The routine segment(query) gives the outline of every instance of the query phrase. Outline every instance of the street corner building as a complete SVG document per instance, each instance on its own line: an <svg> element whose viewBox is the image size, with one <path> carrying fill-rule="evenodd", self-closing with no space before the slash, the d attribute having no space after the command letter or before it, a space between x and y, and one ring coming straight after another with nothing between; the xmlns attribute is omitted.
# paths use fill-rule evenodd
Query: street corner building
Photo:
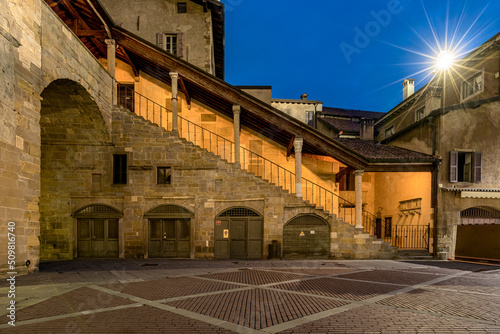
<svg viewBox="0 0 500 334"><path fill-rule="evenodd" d="M448 92L438 79L414 93L411 79L406 83L404 101L385 114L324 107L320 101L309 101L305 93L299 100L272 100L270 87L232 86L224 81L224 6L218 0L192 1L149 0L147 6L137 0L46 0L14 1L0 0L0 65L3 71L0 110L0 238L7 239L9 222L15 222L17 271L37 271L40 261L67 260L78 258L192 258L215 259L319 258L349 259L394 258L403 250L415 250L440 258L467 257L500 258L498 251L477 250L469 235L479 235L483 244L499 245L491 240L500 227L498 118L499 106L499 39L495 36L463 59L470 70L454 78L461 90ZM7 272L7 247L0 247L0 271Z"/></svg>

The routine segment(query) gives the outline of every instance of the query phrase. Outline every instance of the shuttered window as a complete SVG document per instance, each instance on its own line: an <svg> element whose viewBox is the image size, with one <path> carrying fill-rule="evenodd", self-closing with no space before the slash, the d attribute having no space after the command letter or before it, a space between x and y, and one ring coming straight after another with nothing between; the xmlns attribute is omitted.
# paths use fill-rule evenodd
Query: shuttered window
<svg viewBox="0 0 500 334"><path fill-rule="evenodd" d="M178 57L183 57L183 33L157 33L156 38L156 42L157 46Z"/></svg>
<svg viewBox="0 0 500 334"><path fill-rule="evenodd" d="M450 151L450 182L470 182L468 183L477 182L482 182L482 152L468 152Z"/></svg>

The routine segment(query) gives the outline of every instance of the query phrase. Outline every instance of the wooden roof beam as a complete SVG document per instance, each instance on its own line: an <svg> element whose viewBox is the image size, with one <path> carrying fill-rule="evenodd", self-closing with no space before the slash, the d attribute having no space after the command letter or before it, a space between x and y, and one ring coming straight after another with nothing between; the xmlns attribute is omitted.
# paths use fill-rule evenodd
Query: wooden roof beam
<svg viewBox="0 0 500 334"><path fill-rule="evenodd" d="M84 30L92 30L85 21L81 17L74 7L72 5L69 0L60 0L60 2L69 12L73 19L77 21L76 23L75 21L75 27L78 23L82 26ZM104 56L107 56L107 48L104 48L101 41L98 39L94 37L90 37L91 40L96 46Z"/></svg>
<svg viewBox="0 0 500 334"><path fill-rule="evenodd" d="M182 92L184 93L186 100L187 105L190 106L191 106L191 100L190 95L185 85L182 77L180 75L178 81Z"/></svg>
<svg viewBox="0 0 500 334"><path fill-rule="evenodd" d="M139 76L139 72L137 68L133 62L128 55L125 48L121 46L119 46L116 48L120 47L121 52L122 52L124 57L126 61L132 68L136 81L138 81Z"/></svg>
<svg viewBox="0 0 500 334"><path fill-rule="evenodd" d="M105 38L106 36L106 32L103 30L81 30L75 29L75 34L79 37L98 37Z"/></svg>
<svg viewBox="0 0 500 334"><path fill-rule="evenodd" d="M294 136L293 135L287 147L287 158L291 156L292 155L292 151L294 147L294 141L296 137Z"/></svg>

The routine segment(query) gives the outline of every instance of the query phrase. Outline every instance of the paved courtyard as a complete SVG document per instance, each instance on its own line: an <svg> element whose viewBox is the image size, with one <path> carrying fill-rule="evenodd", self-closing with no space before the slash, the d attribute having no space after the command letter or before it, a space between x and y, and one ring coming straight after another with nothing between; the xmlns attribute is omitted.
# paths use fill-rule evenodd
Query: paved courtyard
<svg viewBox="0 0 500 334"><path fill-rule="evenodd" d="M344 261L322 260L300 261L212 261L148 259L144 260L78 260L42 264L40 273L16 277L16 327L8 326L7 308L9 302L7 281L0 282L0 333L500 333L500 266L442 261Z"/></svg>

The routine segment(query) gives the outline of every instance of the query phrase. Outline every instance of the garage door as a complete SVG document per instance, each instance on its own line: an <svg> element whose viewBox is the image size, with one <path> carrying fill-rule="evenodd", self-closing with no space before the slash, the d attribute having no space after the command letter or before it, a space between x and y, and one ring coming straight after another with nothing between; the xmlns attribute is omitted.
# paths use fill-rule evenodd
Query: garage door
<svg viewBox="0 0 500 334"><path fill-rule="evenodd" d="M330 253L330 229L328 224L324 220L317 216L313 215L305 215L294 218L284 226L283 235L283 256L286 258L328 258Z"/></svg>
<svg viewBox="0 0 500 334"><path fill-rule="evenodd" d="M468 259L487 260L500 261L500 211L489 207L474 207L461 212L461 224L457 226L457 233L455 255L455 259Z"/></svg>

